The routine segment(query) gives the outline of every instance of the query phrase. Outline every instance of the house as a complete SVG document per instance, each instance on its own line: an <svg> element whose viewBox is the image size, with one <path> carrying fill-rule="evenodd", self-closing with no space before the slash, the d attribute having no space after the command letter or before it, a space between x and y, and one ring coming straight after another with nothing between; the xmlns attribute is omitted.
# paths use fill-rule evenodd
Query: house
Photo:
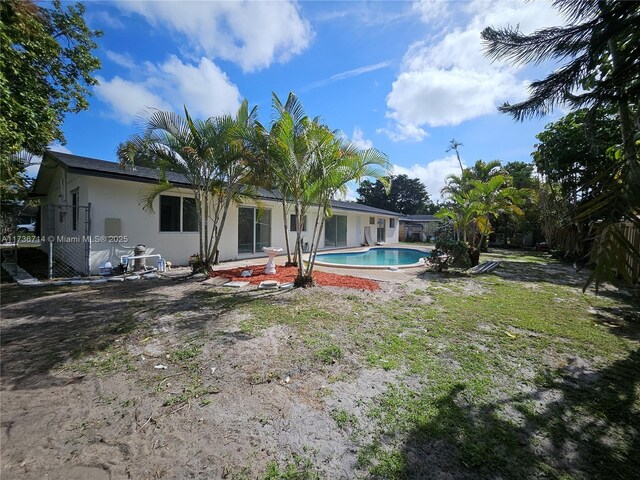
<svg viewBox="0 0 640 480"><path fill-rule="evenodd" d="M44 249L51 248L55 266L65 273L96 274L105 261L117 266L122 255L130 255L137 244L145 245L148 253L158 254L175 265L187 265L190 256L200 251L194 196L186 177L171 172L166 175L173 187L155 198L150 209L143 209L146 195L158 182L158 172L152 168L139 167L122 169L117 163L58 152L48 151L44 157L33 188L33 196L41 200L40 229ZM221 239L219 259L223 261L263 257L262 248L266 246L285 247L285 221L277 192L261 190L256 199L230 207ZM398 226L399 214L351 202L333 201L333 216L326 220L320 249L360 246L365 242L365 228L369 229L372 238L379 242L394 243L398 241ZM317 209L309 209L303 227L303 242L309 243ZM286 221L291 244L295 241L295 217L288 215ZM65 276L55 271L54 276Z"/></svg>
<svg viewBox="0 0 640 480"><path fill-rule="evenodd" d="M418 241L425 242L429 241L436 231L442 224L442 220L432 215L406 215L399 218L399 241Z"/></svg>

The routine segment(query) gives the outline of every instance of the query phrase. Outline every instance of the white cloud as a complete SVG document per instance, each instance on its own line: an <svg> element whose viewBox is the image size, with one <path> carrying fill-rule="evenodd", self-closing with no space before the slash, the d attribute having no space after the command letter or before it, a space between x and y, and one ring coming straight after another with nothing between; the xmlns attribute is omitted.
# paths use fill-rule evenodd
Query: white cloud
<svg viewBox="0 0 640 480"><path fill-rule="evenodd" d="M125 52L124 54L120 54L116 52L106 49L105 53L108 59L117 64L128 69L132 69L136 66L135 62L129 53Z"/></svg>
<svg viewBox="0 0 640 480"><path fill-rule="evenodd" d="M126 80L117 76L110 80L106 80L100 77L96 77L100 83L95 89L97 97L109 104L112 110L112 115L121 122L127 124L133 123L144 110L150 108L157 108L163 110L170 110L171 108L167 102L143 85Z"/></svg>
<svg viewBox="0 0 640 480"><path fill-rule="evenodd" d="M445 185L445 179L448 175L453 174L460 175L460 168L456 155L452 155L441 159L434 160L423 165L415 164L410 167L405 167L393 164L393 175L400 175L404 174L411 178L417 178L425 185L426 189L429 194L432 201L437 201L441 199L440 191Z"/></svg>
<svg viewBox="0 0 640 480"><path fill-rule="evenodd" d="M397 122L390 128L378 128L375 133L387 135L393 142L409 141L410 142L419 142L430 135L423 129L412 124L405 124ZM393 116L389 115L391 118L395 118Z"/></svg>
<svg viewBox="0 0 640 480"><path fill-rule="evenodd" d="M99 77L100 85L95 87L96 95L111 107L111 115L123 123L134 123L146 109L153 108L181 112L185 104L192 115L206 118L214 115L226 113L235 113L240 103L240 94L236 85L230 82L226 74L210 60L203 57L198 64L186 64L173 55L162 64L145 63L144 68L138 68L138 73L144 77L139 83L117 77L108 80Z"/></svg>
<svg viewBox="0 0 640 480"><path fill-rule="evenodd" d="M373 142L368 139L364 139L364 133L359 127L355 127L353 133L351 140L356 147L361 150L365 150L373 148Z"/></svg>
<svg viewBox="0 0 640 480"><path fill-rule="evenodd" d="M166 74L169 90L168 94L172 98L174 107L186 104L190 113L204 117L226 113L235 113L240 104L240 94L237 86L231 83L225 73L216 65L208 59L203 57L198 65L185 65L177 57L172 57L159 68Z"/></svg>
<svg viewBox="0 0 640 480"><path fill-rule="evenodd" d="M222 2L170 1L156 2L123 0L117 4L122 11L137 13L145 17L150 24L160 30L176 32L185 36L196 51L211 57L233 61L239 65L247 72L267 67L276 61L283 62L305 50L314 35L309 22L301 18L297 4L291 1L269 2L242 1L238 2Z"/></svg>
<svg viewBox="0 0 640 480"><path fill-rule="evenodd" d="M88 12L86 16L89 22L91 23L95 22L99 24L103 24L115 29L122 29L126 26L116 17L111 16L108 12L104 11L98 11L96 12Z"/></svg>
<svg viewBox="0 0 640 480"><path fill-rule="evenodd" d="M428 23L440 21L448 16L447 2L443 0L416 0L412 6L412 10L420 15L421 19L424 23Z"/></svg>
<svg viewBox="0 0 640 480"><path fill-rule="evenodd" d="M548 2L515 2L510 0L494 1L477 0L470 3L463 3L461 8L473 16L464 28L448 28L438 41L419 41L412 44L405 55L401 69L387 97L387 116L399 124L396 129L386 129L382 131L393 140L420 139L420 135L402 135L401 131L417 130L425 126L457 125L467 120L495 112L497 106L507 100L516 101L525 98L528 81L519 78L518 74L523 68L490 61L483 53L480 33L487 25L496 27L519 24L522 31L529 32L547 26L561 24L560 19ZM432 1L424 5L418 4L413 7L421 12L426 8L428 12L433 13Z"/></svg>
<svg viewBox="0 0 640 480"><path fill-rule="evenodd" d="M457 125L466 120L494 112L496 105L510 98L519 97L523 90L523 84L519 84L513 75L502 71L488 72L468 70L456 67L449 70L430 68L402 73L392 85L392 91L387 98L387 106L392 110L389 117L406 126L427 125L433 127L448 125Z"/></svg>

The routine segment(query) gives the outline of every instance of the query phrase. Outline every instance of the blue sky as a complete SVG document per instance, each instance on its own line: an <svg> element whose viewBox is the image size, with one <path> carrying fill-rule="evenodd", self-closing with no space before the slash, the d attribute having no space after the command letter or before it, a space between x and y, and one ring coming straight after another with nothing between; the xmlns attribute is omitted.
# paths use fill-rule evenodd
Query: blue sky
<svg viewBox="0 0 640 480"><path fill-rule="evenodd" d="M485 26L518 25L524 32L562 23L548 2L486 1L291 2L135 1L86 2L88 25L104 30L96 53L103 62L88 112L68 116L63 128L67 141L65 148L72 153L114 161L116 146L141 128L141 115L146 107L179 110L186 104L192 114L203 118L223 112L234 112L243 98L258 106L262 123L270 123L272 90L284 99L290 90L297 93L310 116L320 115L331 128L338 129L362 147L374 146L388 155L395 172L420 178L433 198L438 198L446 174L459 172L457 161L447 148L452 137L464 144L460 152L466 166L478 160L529 161L537 133L560 114L518 124L495 109L506 100L513 102L525 98L527 82L546 76L551 66L517 67L491 62L481 54L480 32Z"/></svg>

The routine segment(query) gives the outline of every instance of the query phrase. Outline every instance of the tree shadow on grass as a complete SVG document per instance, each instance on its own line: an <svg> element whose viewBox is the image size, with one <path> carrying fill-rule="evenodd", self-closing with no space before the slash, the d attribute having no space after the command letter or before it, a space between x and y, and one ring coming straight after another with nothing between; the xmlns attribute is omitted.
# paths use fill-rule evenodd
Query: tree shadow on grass
<svg viewBox="0 0 640 480"><path fill-rule="evenodd" d="M438 478L562 478L619 479L637 478L640 471L640 400L638 396L640 378L640 350L634 350L626 358L598 371L578 366L571 366L555 371L534 390L493 403L474 405L465 400L465 387L461 384L452 385L435 403L436 414L425 424L417 426L410 432L402 453L401 469L388 476L419 479ZM443 448L442 441L449 446Z"/></svg>
<svg viewBox="0 0 640 480"><path fill-rule="evenodd" d="M177 330L186 334L197 334L201 333L214 322L215 323L222 319L227 314L241 310L243 306L256 302L273 299L282 303L285 309L287 302L286 297L287 291L275 290L254 290L238 291L231 289L224 291L216 290L202 290L192 292L179 303L175 304L171 310L175 312L190 311L189 315L181 319L175 325ZM242 339L245 335L238 333L231 334L227 331L227 336Z"/></svg>
<svg viewBox="0 0 640 480"><path fill-rule="evenodd" d="M2 354L0 372L3 388L22 389L46 388L67 383L68 379L57 376L55 370L62 367L68 360L80 359L108 349L116 343L134 335L142 335L156 328L160 317L186 311L195 312L185 321L176 321L176 330L188 334L198 332L207 324L215 323L228 311L255 300L255 296L242 294L200 293L196 290L186 289L183 294L169 298L163 295L161 289L171 287L172 283L147 281L128 284L89 286L63 290L44 288L10 291L10 301L6 304L3 290L3 319L0 331L0 346ZM200 311L205 294L208 298L209 311L205 312Z"/></svg>

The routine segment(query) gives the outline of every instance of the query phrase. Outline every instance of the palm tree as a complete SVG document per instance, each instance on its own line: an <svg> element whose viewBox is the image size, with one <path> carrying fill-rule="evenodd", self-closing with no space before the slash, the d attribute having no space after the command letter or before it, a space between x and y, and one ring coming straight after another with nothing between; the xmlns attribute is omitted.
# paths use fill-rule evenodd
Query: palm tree
<svg viewBox="0 0 640 480"><path fill-rule="evenodd" d="M444 194L459 194L470 190L472 180L487 181L492 177L499 174L505 173L500 161L496 160L485 162L478 159L472 167L465 168L460 176L453 174L448 175L445 179L446 184L441 191Z"/></svg>
<svg viewBox="0 0 640 480"><path fill-rule="evenodd" d="M301 268L300 255L302 240L302 229L309 202L306 198L310 195L308 190L313 174L314 165L307 137L307 132L312 122L305 113L301 102L294 93L290 93L284 105L274 92L272 95L273 117L271 128L263 138L260 148L263 152L263 170L265 177L269 178L270 188L276 188L280 190L283 214L286 244L289 264L296 263ZM294 248L295 256L293 263L291 258L287 217L290 209L293 203L296 225L296 243Z"/></svg>
<svg viewBox="0 0 640 480"><path fill-rule="evenodd" d="M469 253L473 267L479 263L479 253L485 239L492 231L492 223L500 214L508 214L523 215L522 211L518 205L522 200L523 191L510 186L510 176L498 174L485 181L473 180L469 182L469 189L461 193L449 194L450 205L440 210L435 216L442 218L451 218L454 222L454 227L457 231L462 233L462 240L469 245Z"/></svg>
<svg viewBox="0 0 640 480"><path fill-rule="evenodd" d="M448 203L439 210L435 215L438 218L452 220L456 239L467 243L467 235L470 226L474 218L474 211L473 206L468 196L468 193L450 193L448 196Z"/></svg>
<svg viewBox="0 0 640 480"><path fill-rule="evenodd" d="M467 195L469 199L476 217L475 224L480 236L474 239L478 243L472 242L472 247L480 249L485 239L492 231L491 221L496 219L500 214L508 214L523 215L523 212L518 205L522 200L522 191L510 186L510 177L503 175L497 175L484 182L476 180L471 182L472 188Z"/></svg>
<svg viewBox="0 0 640 480"><path fill-rule="evenodd" d="M637 281L637 269L634 276L634 263L640 263L640 252L629 240L620 225L624 222L640 231L640 218L638 211L640 200L640 150L638 146L640 111L638 104L640 93L640 3L609 0L555 0L554 4L567 20L567 26L546 28L527 36L521 33L517 26L498 29L486 28L482 33L487 55L496 60L504 59L514 64L538 64L545 61L557 61L565 63L544 79L531 83L529 99L513 105L506 103L498 109L519 121L536 116L542 116L563 103L575 109L586 108L593 110L610 107L618 110L621 134L621 146L612 146L613 165L598 176L597 180L602 186L594 196L580 208L576 220L588 220L596 216L602 221L593 224L593 246L590 253L590 259L596 267L585 288L595 279L597 288L601 280L613 280L620 275L630 282Z"/></svg>
<svg viewBox="0 0 640 480"><path fill-rule="evenodd" d="M262 155L262 173L270 177L271 188L276 188L281 192L286 237L287 241L289 233L286 228L289 209L293 208L296 227L296 239L294 247L294 255L298 265L297 286L313 285L313 265L326 217L331 215L331 199L336 193L344 191L348 182L368 176L379 178L379 170L388 169L388 163L385 156L373 149L361 153L352 145L344 145L333 131L321 123L319 118L312 119L307 116L301 102L294 93L290 93L285 104L273 93L273 118L270 130L263 129L262 137L254 140ZM317 208L315 221L310 244L310 261L305 265L302 261L302 231L305 216L313 208Z"/></svg>
<svg viewBox="0 0 640 480"><path fill-rule="evenodd" d="M308 133L312 154L316 157L315 166L315 173L316 177L309 189L310 197L318 206L312 237L309 260L303 275L299 275L298 283L305 285L314 283L312 277L317 251L322 235L325 219L332 216L332 209L331 200L338 194L346 194L346 185L353 181L359 182L366 177L380 181L385 187L389 186L388 173L390 166L387 157L376 149L359 150L353 143L347 143L336 131L332 131L326 126L314 121L310 126Z"/></svg>
<svg viewBox="0 0 640 480"><path fill-rule="evenodd" d="M206 120L193 119L185 106L184 117L173 112L152 110L143 133L132 137L119 147L118 152L121 165L132 164L141 160L156 167L160 174L160 183L148 192L144 199L144 209L153 210L153 200L163 192L173 188L166 175L170 171L180 173L189 181L194 196L199 236L199 256L204 269L217 262L218 248L230 204L245 195L252 179L251 151L240 133L255 124L257 113L256 109L249 110L246 99L241 105L235 117L224 115L213 117Z"/></svg>
<svg viewBox="0 0 640 480"><path fill-rule="evenodd" d="M449 148L447 148L446 152L455 151L457 159L458 160L461 171L461 173L464 173L464 168L462 163L461 160L459 152L459 147L463 146L463 144L459 142L457 142L454 137L450 142L449 144Z"/></svg>

